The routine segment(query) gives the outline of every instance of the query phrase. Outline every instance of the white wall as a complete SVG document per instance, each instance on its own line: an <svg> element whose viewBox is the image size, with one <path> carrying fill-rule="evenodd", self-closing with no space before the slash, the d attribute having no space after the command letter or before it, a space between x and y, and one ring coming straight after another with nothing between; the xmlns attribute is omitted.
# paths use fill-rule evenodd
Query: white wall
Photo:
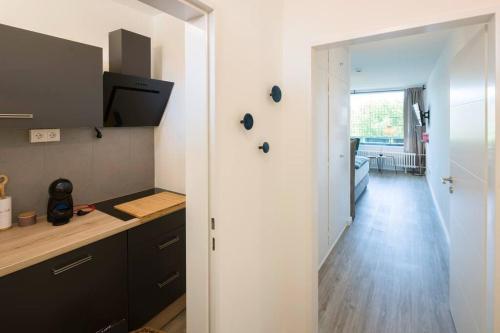
<svg viewBox="0 0 500 333"><path fill-rule="evenodd" d="M448 230L450 221L449 202L449 197L448 186L441 184L441 177L446 177L450 175L450 154L449 150L450 120L450 67L454 57L461 50L468 40L475 35L480 28L476 26L462 28L454 30L447 41L441 55L435 65L427 82L426 97L426 111L430 108L431 120L427 130L430 136L430 141L426 148L427 160L427 171L426 176L441 222L444 226L446 236L449 242Z"/></svg>
<svg viewBox="0 0 500 333"><path fill-rule="evenodd" d="M186 129L186 89L185 85L186 77L185 54L185 23L180 20L166 14L160 14L154 17L153 26L152 52L154 60L153 65L153 78L174 82L174 87L164 115L159 126L155 128L155 186L181 193L185 193L185 177Z"/></svg>
<svg viewBox="0 0 500 333"><path fill-rule="evenodd" d="M287 97L283 105L286 114L282 128L283 143L279 148L286 158L278 162L287 166L284 170L283 181L288 184L286 199L280 207L286 210L286 217L289 227L285 234L280 234L284 241L279 244L288 250L288 255L284 258L279 270L287 272L288 298L291 304L286 307L288 332L315 332L317 323L317 246L316 221L312 220L313 203L312 198L313 171L311 106L311 46L324 44L393 31L483 14L490 10L498 12L498 2L494 0L458 0L453 2L445 0L425 0L418 2L404 2L394 0L370 1L366 0L353 2L322 0L310 0L306 1L284 1L283 56L283 87ZM313 299L312 302L303 301Z"/></svg>
<svg viewBox="0 0 500 333"><path fill-rule="evenodd" d="M293 235L306 220L288 219L283 210L295 211L296 207L288 207L289 196L295 196L293 180L288 184L282 180L286 171L295 161L287 156L282 148L282 125L290 115L282 108L283 102L275 104L268 95L274 84L282 85L281 63L282 51L282 0L213 0L215 45L215 95L213 100L216 109L214 143L211 152L214 178L211 182L212 192L212 214L216 221L216 249L214 253L213 270L214 325L216 333L295 332L307 332L301 311L308 300L296 294L296 289L303 283L293 275L302 275L301 261L296 256L296 251L302 248L302 244L293 244ZM254 128L247 132L239 122L247 111L252 113L255 120ZM264 140L270 143L270 152L265 154L257 148ZM283 100L289 99L290 93L283 89Z"/></svg>

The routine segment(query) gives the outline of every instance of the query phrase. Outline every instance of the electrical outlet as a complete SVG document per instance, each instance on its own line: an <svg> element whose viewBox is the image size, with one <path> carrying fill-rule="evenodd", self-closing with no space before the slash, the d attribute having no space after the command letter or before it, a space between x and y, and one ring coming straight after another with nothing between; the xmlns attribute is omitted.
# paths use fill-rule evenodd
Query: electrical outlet
<svg viewBox="0 0 500 333"><path fill-rule="evenodd" d="M61 141L60 140L60 129L31 129L30 132L30 143L55 142Z"/></svg>
<svg viewBox="0 0 500 333"><path fill-rule="evenodd" d="M46 142L47 140L47 131L44 129L31 129L30 132L30 143L37 143Z"/></svg>
<svg viewBox="0 0 500 333"><path fill-rule="evenodd" d="M60 129L47 129L46 132L47 142L56 142L60 141Z"/></svg>

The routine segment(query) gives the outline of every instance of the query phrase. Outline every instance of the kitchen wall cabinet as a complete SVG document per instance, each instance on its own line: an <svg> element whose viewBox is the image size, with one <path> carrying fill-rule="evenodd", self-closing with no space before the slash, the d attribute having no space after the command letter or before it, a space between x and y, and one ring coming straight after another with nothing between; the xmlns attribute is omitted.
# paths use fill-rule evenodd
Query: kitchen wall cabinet
<svg viewBox="0 0 500 333"><path fill-rule="evenodd" d="M9 275L0 279L0 311L0 332L43 332L60 333L98 332L110 326L115 326L114 333L127 332L127 238L125 233L121 233Z"/></svg>
<svg viewBox="0 0 500 333"><path fill-rule="evenodd" d="M102 70L102 48L71 41L0 24L0 128L61 128L102 126Z"/></svg>

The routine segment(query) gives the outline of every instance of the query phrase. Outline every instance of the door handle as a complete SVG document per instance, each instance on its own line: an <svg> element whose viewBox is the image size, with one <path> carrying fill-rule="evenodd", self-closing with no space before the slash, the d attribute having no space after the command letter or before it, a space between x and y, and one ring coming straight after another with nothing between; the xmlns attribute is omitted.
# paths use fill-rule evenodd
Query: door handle
<svg viewBox="0 0 500 333"><path fill-rule="evenodd" d="M446 177L441 177L441 180L442 184L448 184L446 183L453 184L454 182L454 177L450 176Z"/></svg>

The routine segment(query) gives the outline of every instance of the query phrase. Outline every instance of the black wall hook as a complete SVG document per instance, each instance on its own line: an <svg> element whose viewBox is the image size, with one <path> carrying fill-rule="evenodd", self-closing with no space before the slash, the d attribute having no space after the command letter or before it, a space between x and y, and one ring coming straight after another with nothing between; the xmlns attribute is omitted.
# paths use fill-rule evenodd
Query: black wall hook
<svg viewBox="0 0 500 333"><path fill-rule="evenodd" d="M282 94L281 90L279 86L275 85L274 87L273 85L270 95L272 98L274 102L278 103L280 102L282 98Z"/></svg>
<svg viewBox="0 0 500 333"><path fill-rule="evenodd" d="M247 130L253 129L252 128L254 124L254 120L253 117L250 113L246 113L244 116L244 117L240 122L244 127Z"/></svg>
<svg viewBox="0 0 500 333"><path fill-rule="evenodd" d="M259 145L259 149L263 150L263 152L267 154L268 153L270 149L270 144L269 146L268 142L264 142L260 147Z"/></svg>
<svg viewBox="0 0 500 333"><path fill-rule="evenodd" d="M101 139L102 137L102 132L96 127L94 127L94 128L96 132L96 138Z"/></svg>

